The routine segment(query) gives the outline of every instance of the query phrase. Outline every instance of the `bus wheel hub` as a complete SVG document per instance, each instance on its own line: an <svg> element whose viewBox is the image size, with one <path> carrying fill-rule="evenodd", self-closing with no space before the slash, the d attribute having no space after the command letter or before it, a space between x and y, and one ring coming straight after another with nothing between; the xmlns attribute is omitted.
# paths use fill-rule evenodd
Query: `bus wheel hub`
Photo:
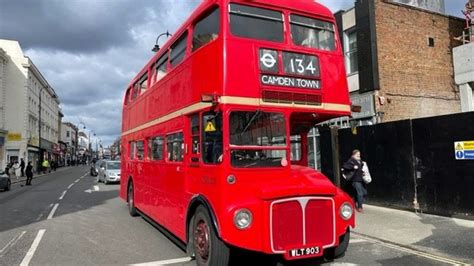
<svg viewBox="0 0 474 266"><path fill-rule="evenodd" d="M209 239L209 228L205 222L201 220L197 225L194 234L194 242L195 250L197 254L204 262L208 260L209 256L209 250L210 246Z"/></svg>

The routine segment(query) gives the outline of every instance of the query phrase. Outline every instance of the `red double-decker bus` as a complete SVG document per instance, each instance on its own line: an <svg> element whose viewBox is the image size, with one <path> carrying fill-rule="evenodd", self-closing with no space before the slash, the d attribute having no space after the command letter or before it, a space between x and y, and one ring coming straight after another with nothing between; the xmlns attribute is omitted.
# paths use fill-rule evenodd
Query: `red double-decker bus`
<svg viewBox="0 0 474 266"><path fill-rule="evenodd" d="M338 257L344 253L349 243L350 228L354 227L353 204L351 198L334 185L321 173L308 166L308 133L314 125L326 120L350 114L350 104L341 48L332 13L326 7L309 0L209 0L202 2L187 20L134 78L127 89L123 107L121 197L127 201L131 215L140 214L179 241L196 260L198 265L227 265L231 250L238 248L281 256L288 260L324 256Z"/></svg>

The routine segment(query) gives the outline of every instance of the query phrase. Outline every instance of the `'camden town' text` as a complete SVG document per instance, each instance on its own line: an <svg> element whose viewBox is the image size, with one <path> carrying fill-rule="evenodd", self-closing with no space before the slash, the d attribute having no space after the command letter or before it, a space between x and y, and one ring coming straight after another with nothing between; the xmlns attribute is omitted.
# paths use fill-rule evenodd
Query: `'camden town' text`
<svg viewBox="0 0 474 266"><path fill-rule="evenodd" d="M300 78L290 77L277 76L273 75L268 75L262 74L261 77L261 83L265 85L279 86L288 87L292 87L310 89L320 89L320 81L318 80Z"/></svg>

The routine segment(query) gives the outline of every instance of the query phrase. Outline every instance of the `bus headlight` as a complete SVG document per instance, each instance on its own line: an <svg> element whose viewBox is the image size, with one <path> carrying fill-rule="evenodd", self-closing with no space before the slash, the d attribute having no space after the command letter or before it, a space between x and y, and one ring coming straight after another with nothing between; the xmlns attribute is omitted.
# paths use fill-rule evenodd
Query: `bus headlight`
<svg viewBox="0 0 474 266"><path fill-rule="evenodd" d="M252 221L252 213L247 209L240 209L236 211L234 215L234 225L239 229L245 229L249 227L251 225Z"/></svg>
<svg viewBox="0 0 474 266"><path fill-rule="evenodd" d="M353 209L351 205L348 203L346 202L342 204L340 208L340 216L345 220L347 220L351 218L353 213Z"/></svg>

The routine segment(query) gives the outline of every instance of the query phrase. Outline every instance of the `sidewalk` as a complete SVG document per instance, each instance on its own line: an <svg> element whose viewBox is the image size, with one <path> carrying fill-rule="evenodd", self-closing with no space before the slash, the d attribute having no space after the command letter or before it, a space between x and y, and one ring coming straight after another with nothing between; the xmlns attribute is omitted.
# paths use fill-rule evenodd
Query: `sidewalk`
<svg viewBox="0 0 474 266"><path fill-rule="evenodd" d="M354 232L381 240L412 248L432 254L453 258L470 264L474 263L474 221L424 214L417 214L412 212L380 207L369 205L364 205L364 213L356 213L356 227Z"/></svg>
<svg viewBox="0 0 474 266"><path fill-rule="evenodd" d="M45 173L37 174L35 173L33 176L33 180L40 177L51 174L51 173L60 172L74 167L76 166L67 166L58 168L57 169L56 171L52 171L49 173L43 174ZM26 176L23 177L19 176L15 178L10 177L11 179L11 183L14 184L19 183L26 182Z"/></svg>

